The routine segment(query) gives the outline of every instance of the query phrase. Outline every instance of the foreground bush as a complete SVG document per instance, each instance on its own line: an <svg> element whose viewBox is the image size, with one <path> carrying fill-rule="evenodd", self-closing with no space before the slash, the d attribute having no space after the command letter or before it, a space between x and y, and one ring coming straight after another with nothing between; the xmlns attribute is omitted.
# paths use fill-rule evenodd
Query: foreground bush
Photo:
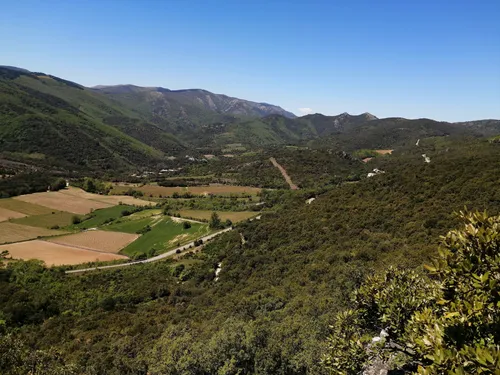
<svg viewBox="0 0 500 375"><path fill-rule="evenodd" d="M369 278L354 294L354 307L338 315L332 327L332 334L328 341L329 352L324 359L325 366L335 374L357 374L375 362L384 363L390 368L421 374L500 374L500 217L489 217L484 213L460 213L464 225L461 229L452 231L444 238L433 266L426 266L428 274L391 268L382 275Z"/></svg>

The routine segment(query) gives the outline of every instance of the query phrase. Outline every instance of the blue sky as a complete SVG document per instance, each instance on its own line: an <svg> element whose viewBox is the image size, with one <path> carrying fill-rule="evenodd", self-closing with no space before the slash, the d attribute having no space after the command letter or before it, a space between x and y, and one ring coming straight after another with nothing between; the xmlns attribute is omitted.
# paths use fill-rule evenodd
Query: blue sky
<svg viewBox="0 0 500 375"><path fill-rule="evenodd" d="M299 115L309 111L327 114L370 112L380 117L401 116L411 118L427 117L447 121L457 121L500 117L500 0L461 1L421 0L378 1L334 0L287 1L146 0L138 1L120 0L30 1L2 1L0 16L1 54L0 64L17 66L52 74L86 85L130 83L143 86L160 86L172 89L199 88L251 100L276 104Z"/></svg>

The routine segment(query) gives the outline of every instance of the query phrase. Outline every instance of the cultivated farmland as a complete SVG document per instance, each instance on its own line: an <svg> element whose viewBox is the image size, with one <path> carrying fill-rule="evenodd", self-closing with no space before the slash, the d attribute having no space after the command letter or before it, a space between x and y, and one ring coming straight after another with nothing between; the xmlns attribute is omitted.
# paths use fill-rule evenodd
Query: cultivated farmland
<svg viewBox="0 0 500 375"><path fill-rule="evenodd" d="M59 227L63 227L68 226L72 223L72 218L76 215L71 213L60 211L56 211L53 213L43 215L27 216L19 219L13 220L14 223L31 226L47 228Z"/></svg>
<svg viewBox="0 0 500 375"><path fill-rule="evenodd" d="M138 253L147 253L153 249L158 253L175 247L178 243L183 244L194 240L210 233L210 231L207 224L197 223L190 223L191 227L187 229L184 229L182 221L174 221L168 217L164 217L162 218L151 226L151 230L142 235L135 241L122 250L122 253L128 255L133 256Z"/></svg>
<svg viewBox="0 0 500 375"><path fill-rule="evenodd" d="M213 184L205 186L175 187L166 187L155 185L146 185L132 188L135 190L141 191L145 196L162 197L172 196L175 193L182 194L188 192L194 195L206 195L210 194L223 196L236 195L256 195L262 190L259 188L233 185ZM112 189L112 194L123 194L131 188L130 186L116 185Z"/></svg>
<svg viewBox="0 0 500 375"><path fill-rule="evenodd" d="M0 199L0 207L6 209L18 212L27 215L40 215L49 214L55 210L50 209L50 208L31 203L25 202L24 201L11 198L5 199Z"/></svg>
<svg viewBox="0 0 500 375"><path fill-rule="evenodd" d="M34 240L4 245L0 246L0 251L7 250L12 258L25 260L36 259L44 261L47 266L72 265L97 261L108 261L120 259L127 259L127 257L121 255L110 253L91 251L40 240Z"/></svg>
<svg viewBox="0 0 500 375"><path fill-rule="evenodd" d="M94 230L53 238L47 241L63 245L82 249L113 253L118 253L123 248L138 238L139 236L135 234L124 233Z"/></svg>
<svg viewBox="0 0 500 375"><path fill-rule="evenodd" d="M3 208L0 207L0 222L5 221L12 219L25 217L27 215L18 212Z"/></svg>
<svg viewBox="0 0 500 375"><path fill-rule="evenodd" d="M8 222L2 222L0 225L0 243L18 242L27 240L39 237L59 235L67 232L52 230L44 228L35 227Z"/></svg>
<svg viewBox="0 0 500 375"><path fill-rule="evenodd" d="M38 193L18 196L13 199L30 203L34 203L54 209L79 214L86 214L94 210L113 206L110 204L98 201L87 199L65 194L61 192L44 192Z"/></svg>
<svg viewBox="0 0 500 375"><path fill-rule="evenodd" d="M95 210L114 206L120 203L139 205L149 205L153 203L127 196L115 197L117 196L108 196L88 193L80 189L74 188L69 188L55 192L46 192L23 195L13 198L14 200L36 204L47 207L53 210L59 210L83 215Z"/></svg>
<svg viewBox="0 0 500 375"><path fill-rule="evenodd" d="M129 196L115 196L101 195L89 193L83 190L76 188L69 187L69 188L59 191L60 193L65 195L79 198L94 201L101 202L112 205L126 204L127 205L134 205L145 206L153 204L148 201L139 199Z"/></svg>
<svg viewBox="0 0 500 375"><path fill-rule="evenodd" d="M235 223L245 220L258 215L257 212L248 211L236 212L231 212L217 211L217 213L223 222L228 219ZM178 212L182 217L191 218L201 220L210 220L213 211L205 210L182 210Z"/></svg>

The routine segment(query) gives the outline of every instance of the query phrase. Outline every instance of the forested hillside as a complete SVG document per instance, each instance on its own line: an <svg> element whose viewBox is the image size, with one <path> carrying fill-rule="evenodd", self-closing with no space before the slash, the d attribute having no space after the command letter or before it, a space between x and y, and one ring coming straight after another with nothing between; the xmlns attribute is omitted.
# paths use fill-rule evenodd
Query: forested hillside
<svg viewBox="0 0 500 375"><path fill-rule="evenodd" d="M5 269L0 270L1 290L2 349L16 342L9 355L0 361L2 373L12 374L15 361L36 365L39 374L65 373L108 374L327 374L322 354L331 353L332 343L328 343L329 327L335 320L338 313L351 305L352 292L370 275L385 271L392 265L418 270L436 254L440 236L460 225L460 219L452 213L464 208L486 210L493 215L500 213L500 199L497 184L500 179L499 144L483 140L453 141L450 137L424 140L421 145L403 148L393 155L372 161L385 173L353 183L345 183L317 196L311 204L304 203L315 191L274 190L265 192L263 198L269 208L260 220L245 223L206 246L202 252L172 263L166 262L72 276L65 275L60 269L47 269L34 262L9 262ZM431 163L424 162L423 152L430 157ZM221 267L219 278L215 280L215 269Z"/></svg>
<svg viewBox="0 0 500 375"><path fill-rule="evenodd" d="M1 68L0 73L0 150L4 158L41 166L68 169L78 169L83 171L108 170L126 170L135 165L146 165L159 162L163 156L163 152L141 142L139 122L135 127L135 138L127 134L126 124L106 124L105 116L111 116L121 110L108 105L79 85L40 73L27 73ZM169 146L181 147L178 143L162 133L158 135L156 142L166 141ZM155 128L142 131L149 137L153 136Z"/></svg>

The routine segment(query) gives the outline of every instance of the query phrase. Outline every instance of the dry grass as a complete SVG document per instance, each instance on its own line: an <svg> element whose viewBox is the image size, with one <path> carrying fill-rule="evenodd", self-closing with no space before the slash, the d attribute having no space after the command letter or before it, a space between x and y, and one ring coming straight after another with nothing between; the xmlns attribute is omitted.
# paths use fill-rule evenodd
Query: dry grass
<svg viewBox="0 0 500 375"><path fill-rule="evenodd" d="M94 230L96 231L88 231L54 238L49 240L50 242L86 250L90 250L113 253L118 253L123 248L138 238L138 235L118 232L104 231Z"/></svg>
<svg viewBox="0 0 500 375"><path fill-rule="evenodd" d="M259 188L245 186L229 185L216 184L212 184L208 186L201 186L189 187L188 190L190 192L197 195L206 194L222 195L237 194L246 194L255 195L262 190Z"/></svg>
<svg viewBox="0 0 500 375"><path fill-rule="evenodd" d="M0 225L0 243L18 242L45 236L52 236L66 233L66 232L47 229L46 228L34 227L8 222L2 222Z"/></svg>
<svg viewBox="0 0 500 375"><path fill-rule="evenodd" d="M217 213L223 222L228 219L235 223L239 222L258 215L260 213L251 211L233 212L229 212L217 211ZM180 215L187 218L191 218L201 220L210 220L213 211L205 210L179 210Z"/></svg>
<svg viewBox="0 0 500 375"><path fill-rule="evenodd" d="M393 150L391 149L384 149L386 150L381 149L379 150L373 150L377 153L381 155L392 154Z"/></svg>
<svg viewBox="0 0 500 375"><path fill-rule="evenodd" d="M115 196L101 195L89 193L79 188L70 187L59 192L65 195L79 198L94 201L101 202L112 205L124 204L133 205L146 206L154 203L148 201L139 199L129 196Z"/></svg>
<svg viewBox="0 0 500 375"><path fill-rule="evenodd" d="M113 204L103 202L95 200L87 199L73 195L60 192L44 192L40 193L37 193L19 196L14 198L14 199L30 203L41 205L52 209L79 214L86 214L96 209L111 207Z"/></svg>
<svg viewBox="0 0 500 375"><path fill-rule="evenodd" d="M176 192L179 194L189 192L195 195L206 195L210 194L219 195L242 194L255 195L261 191L261 189L253 187L231 185L213 184L205 186L179 187L166 187L154 185L146 185L138 187L134 187L133 189L143 192L145 196L159 197L160 195L163 197L171 196ZM115 185L112 191L113 194L123 194L131 187L129 186Z"/></svg>
<svg viewBox="0 0 500 375"><path fill-rule="evenodd" d="M38 215L51 214L54 210L50 209L50 208L31 203L23 202L23 201L11 198L6 199L0 199L0 207L6 209L18 212L27 215Z"/></svg>
<svg viewBox="0 0 500 375"><path fill-rule="evenodd" d="M40 240L34 240L5 245L0 246L0 251L8 250L12 258L25 260L34 259L38 259L44 261L47 266L72 265L97 261L109 261L119 259L127 259L127 257L121 255L101 252L91 251Z"/></svg>
<svg viewBox="0 0 500 375"><path fill-rule="evenodd" d="M26 216L25 214L14 211L0 207L0 222L5 221L12 219L21 218Z"/></svg>
<svg viewBox="0 0 500 375"><path fill-rule="evenodd" d="M145 185L140 187L133 187L133 189L143 192L145 196L151 196L155 197L164 196L162 197L171 196L175 192L181 194L187 191L185 188L177 187L165 187L154 185ZM112 191L112 194L123 194L130 189L130 186L115 185Z"/></svg>

